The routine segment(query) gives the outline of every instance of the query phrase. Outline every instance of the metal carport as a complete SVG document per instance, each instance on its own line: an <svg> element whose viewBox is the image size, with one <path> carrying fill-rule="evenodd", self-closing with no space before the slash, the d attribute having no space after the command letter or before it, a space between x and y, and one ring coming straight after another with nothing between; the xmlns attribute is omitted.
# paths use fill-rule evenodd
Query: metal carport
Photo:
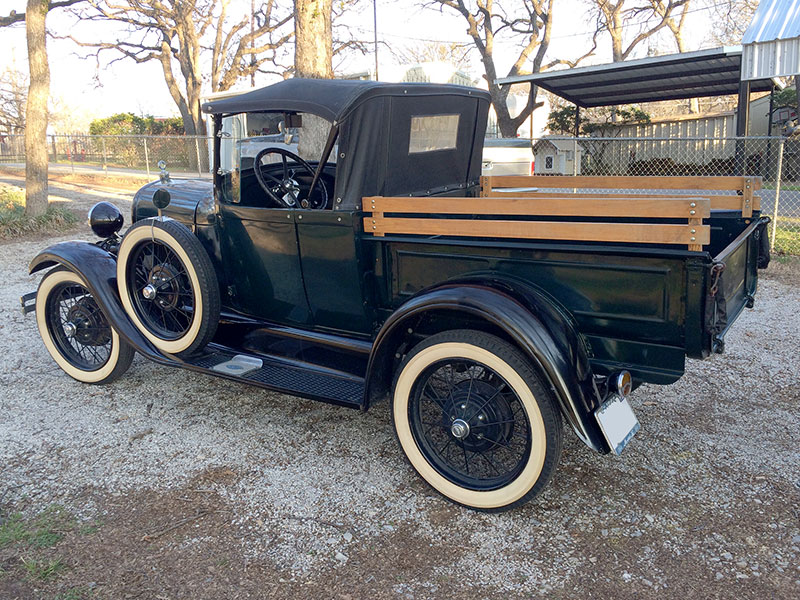
<svg viewBox="0 0 800 600"><path fill-rule="evenodd" d="M742 48L738 46L651 57L642 59L497 79L498 84L531 83L573 103L579 108L576 112L576 136L579 122L580 108L584 108L738 94L737 121L737 136L743 136L747 133L749 98L751 92L772 91L775 82L770 78L741 81Z"/></svg>

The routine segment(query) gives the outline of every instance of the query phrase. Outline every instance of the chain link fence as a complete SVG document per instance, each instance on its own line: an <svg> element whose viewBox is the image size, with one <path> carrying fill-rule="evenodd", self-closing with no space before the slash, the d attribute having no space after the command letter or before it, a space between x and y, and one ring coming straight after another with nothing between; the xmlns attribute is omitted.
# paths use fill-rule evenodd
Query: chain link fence
<svg viewBox="0 0 800 600"><path fill-rule="evenodd" d="M770 240L773 250L781 253L800 254L800 140L779 137L715 138L683 137L665 138L546 137L532 140L536 174L550 174L604 176L720 176L742 175L762 177L762 187L760 191L762 215L771 217Z"/></svg>
<svg viewBox="0 0 800 600"><path fill-rule="evenodd" d="M190 136L133 136L49 135L48 140L49 161L55 165L68 165L72 171L89 172L95 171L110 172L126 172L155 176L159 171L157 164L161 160L165 160L171 173L181 175L206 176L210 174L210 158L211 138ZM25 164L24 135L0 136L0 164Z"/></svg>
<svg viewBox="0 0 800 600"><path fill-rule="evenodd" d="M772 217L770 240L774 251L800 255L800 139L777 137L722 138L672 137L663 138L623 137L543 137L532 141L536 174L668 176L703 176L746 175L762 177L761 204L763 214ZM51 164L65 166L76 172L127 173L155 177L158 172L157 161L165 160L171 173L178 176L209 176L212 138L185 136L121 136L53 135L47 137ZM24 136L0 136L0 164L25 164Z"/></svg>

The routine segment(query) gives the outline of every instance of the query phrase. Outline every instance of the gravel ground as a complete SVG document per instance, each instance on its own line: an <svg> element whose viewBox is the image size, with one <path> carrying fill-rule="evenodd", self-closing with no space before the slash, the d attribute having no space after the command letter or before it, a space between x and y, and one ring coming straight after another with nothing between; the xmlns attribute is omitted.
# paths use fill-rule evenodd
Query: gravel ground
<svg viewBox="0 0 800 600"><path fill-rule="evenodd" d="M34 289L38 280L25 274L27 261L51 240L25 239L0 245L0 465L0 510L34 513L58 502L82 520L102 519L109 533L92 548L82 541L71 548L73 583L89 582L93 597L196 598L270 597L415 598L441 597L656 598L800 598L800 364L800 262L774 263L762 276L755 308L745 312L727 338L726 353L703 362L688 361L686 377L670 387L642 386L631 401L643 428L620 458L594 455L569 432L559 470L546 493L520 509L494 516L457 508L432 492L404 461L393 436L386 402L365 414L155 365L138 357L125 377L109 387L80 385L58 370L39 339L32 314L24 318L17 309L19 295ZM179 524L159 535L160 553L123 542L137 510L152 515L147 523ZM51 597L58 588L14 582L4 592L0 561L0 597ZM69 185L52 191L81 209L98 200ZM206 501L187 521L176 507L204 494ZM104 582L83 561L81 552L92 554L94 568L107 571ZM130 195L114 197L125 212ZM84 225L76 234L58 239L89 236ZM225 556L205 569L210 556ZM122 572L116 563L135 564Z"/></svg>

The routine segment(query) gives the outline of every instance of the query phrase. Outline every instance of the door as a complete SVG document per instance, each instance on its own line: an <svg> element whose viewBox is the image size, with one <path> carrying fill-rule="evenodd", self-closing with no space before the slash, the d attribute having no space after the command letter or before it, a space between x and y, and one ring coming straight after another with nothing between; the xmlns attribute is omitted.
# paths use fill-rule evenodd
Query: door
<svg viewBox="0 0 800 600"><path fill-rule="evenodd" d="M347 334L358 334L371 335L374 323L374 303L371 292L374 288L374 258L366 254L375 244L363 245L356 237L356 229L361 217L361 213L329 210L299 210L296 215L297 231L306 291L314 324L317 329L326 329Z"/></svg>
<svg viewBox="0 0 800 600"><path fill-rule="evenodd" d="M296 217L304 210L246 206L222 201L220 205L220 227L223 261L231 284L228 289L228 302L237 310L254 317L278 323L311 327L312 319L304 287L296 228Z"/></svg>

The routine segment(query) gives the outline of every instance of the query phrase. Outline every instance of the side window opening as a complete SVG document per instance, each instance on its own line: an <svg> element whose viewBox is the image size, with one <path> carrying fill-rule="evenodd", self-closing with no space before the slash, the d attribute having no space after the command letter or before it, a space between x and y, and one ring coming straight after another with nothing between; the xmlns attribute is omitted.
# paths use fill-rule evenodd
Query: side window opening
<svg viewBox="0 0 800 600"><path fill-rule="evenodd" d="M411 118L410 136L408 153L412 154L455 149L457 145L457 138L460 114L446 114L445 115L415 116Z"/></svg>

